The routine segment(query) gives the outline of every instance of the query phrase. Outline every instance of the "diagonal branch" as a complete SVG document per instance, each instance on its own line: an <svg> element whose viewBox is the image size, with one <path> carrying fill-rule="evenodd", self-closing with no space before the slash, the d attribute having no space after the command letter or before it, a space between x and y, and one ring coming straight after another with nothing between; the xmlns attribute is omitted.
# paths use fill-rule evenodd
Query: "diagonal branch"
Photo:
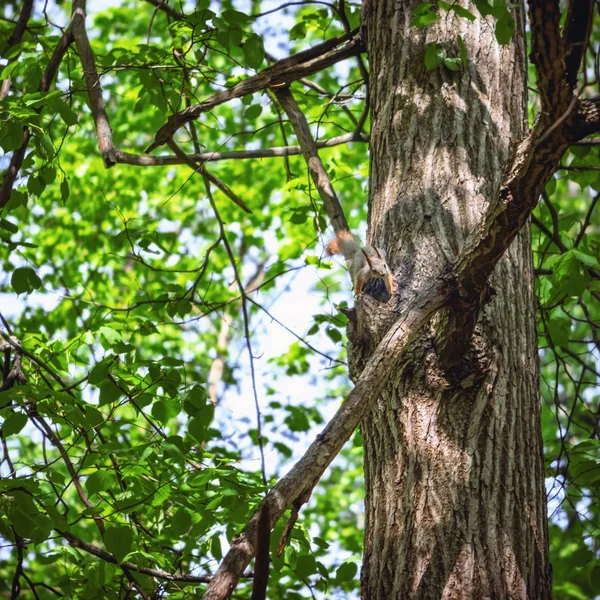
<svg viewBox="0 0 600 600"><path fill-rule="evenodd" d="M69 456L67 451L59 438L54 432L50 426L46 421L38 412L34 405L29 409L29 416L32 418L33 422L38 424L52 444L58 451L68 471L80 499L87 509L93 509L94 505L90 500L82 486L78 473ZM104 524L101 516L92 516L102 537L104 537Z"/></svg>
<svg viewBox="0 0 600 600"><path fill-rule="evenodd" d="M98 145L106 167L111 167L118 163L112 137L112 133L102 95L102 89L99 76L96 67L94 55L91 48L85 27L86 9L86 0L73 0L72 17L72 22L74 40L78 50L89 96L92 115L95 123Z"/></svg>
<svg viewBox="0 0 600 600"><path fill-rule="evenodd" d="M318 148L312 136L308 122L292 95L287 86L280 88L275 88L274 93L292 125L308 167L311 177L323 202L325 210L336 232L349 229L343 209L332 185L329 177L318 154Z"/></svg>
<svg viewBox="0 0 600 600"><path fill-rule="evenodd" d="M339 410L297 463L267 494L264 501L268 505L269 526L270 530L286 510L297 498L309 495L327 467L339 452L367 412L386 384L398 361L422 327L443 304L451 290L447 272L445 277L441 277L434 281L406 307L401 316L379 345L366 366L355 386ZM261 508L259 507L240 535L235 537L230 548L206 590L203 600L221 600L229 598L241 575L256 551L257 526Z"/></svg>
<svg viewBox="0 0 600 600"><path fill-rule="evenodd" d="M95 545L84 541L73 534L69 532L64 532L56 530L71 546L82 550L96 557L109 563L119 565L123 568L152 577L168 581L186 583L208 583L212 576L198 576L172 573L164 570L141 566L131 562L119 562L114 555Z"/></svg>
<svg viewBox="0 0 600 600"><path fill-rule="evenodd" d="M215 93L202 102L193 105L170 116L166 124L161 127L157 133L154 141L144 152L149 153L156 148L165 144L178 129L219 105L234 99L258 92L267 88L289 84L293 81L311 75L347 58L361 53L364 49L358 33L354 30L348 34L333 38L309 49L281 60L254 76L239 82L231 88L224 91Z"/></svg>

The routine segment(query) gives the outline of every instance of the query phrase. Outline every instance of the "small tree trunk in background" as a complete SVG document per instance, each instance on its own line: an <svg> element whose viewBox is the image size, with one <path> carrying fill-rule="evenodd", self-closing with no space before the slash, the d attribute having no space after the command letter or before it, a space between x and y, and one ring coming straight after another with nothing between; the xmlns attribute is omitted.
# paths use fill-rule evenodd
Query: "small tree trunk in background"
<svg viewBox="0 0 600 600"><path fill-rule="evenodd" d="M491 284L495 293L479 315L476 329L462 359L451 368L440 365L437 350L444 321L443 315L424 333L363 424L366 483L366 523L362 591L364 600L418 599L545 599L551 596L543 454L540 420L539 375L530 231L522 231L496 269ZM473 23L450 12L425 30L410 27L417 1L367 0L363 7L362 24L369 54L372 116L369 242L385 248L399 284L400 305L458 254L471 229L483 218L489 200L496 196L515 147L526 133L526 58L523 5L513 11L517 29L509 46L500 46L494 37L495 21L479 18ZM359 330L349 347L355 373L393 320L396 306L367 298L358 301ZM460 57L458 34L466 45L469 63L456 73L443 66L427 73L424 62L425 45L436 41L449 57Z"/></svg>

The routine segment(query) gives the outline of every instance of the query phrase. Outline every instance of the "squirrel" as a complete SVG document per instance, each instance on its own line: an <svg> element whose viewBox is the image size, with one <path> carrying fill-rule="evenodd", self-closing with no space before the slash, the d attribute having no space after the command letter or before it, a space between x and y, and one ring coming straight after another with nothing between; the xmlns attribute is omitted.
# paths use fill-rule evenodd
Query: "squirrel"
<svg viewBox="0 0 600 600"><path fill-rule="evenodd" d="M341 254L345 258L354 286L355 295L361 295L364 284L371 278L383 279L389 296L393 295L395 284L391 271L386 262L384 254L381 250L374 246L370 245L363 246L358 238L346 229L336 232L336 237L330 240L326 246L327 255Z"/></svg>

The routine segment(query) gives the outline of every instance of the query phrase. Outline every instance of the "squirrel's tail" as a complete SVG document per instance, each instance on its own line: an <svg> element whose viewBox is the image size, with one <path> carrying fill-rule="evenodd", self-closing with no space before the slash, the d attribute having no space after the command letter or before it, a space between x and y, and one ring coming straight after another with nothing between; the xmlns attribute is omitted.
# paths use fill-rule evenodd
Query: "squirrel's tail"
<svg viewBox="0 0 600 600"><path fill-rule="evenodd" d="M325 248L327 255L342 254L346 260L350 260L360 251L361 245L350 231L346 230L341 230L336 233L336 236L329 241Z"/></svg>

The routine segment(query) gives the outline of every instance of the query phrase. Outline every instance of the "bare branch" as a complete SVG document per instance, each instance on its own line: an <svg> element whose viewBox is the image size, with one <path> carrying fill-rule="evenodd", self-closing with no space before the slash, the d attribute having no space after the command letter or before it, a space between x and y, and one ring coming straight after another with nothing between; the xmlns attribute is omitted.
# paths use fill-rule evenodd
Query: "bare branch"
<svg viewBox="0 0 600 600"><path fill-rule="evenodd" d="M585 216L584 221L574 243L574 247L577 248L582 239L585 234L587 229L591 222L591 219L595 209L596 205L600 198L600 191L594 197Z"/></svg>
<svg viewBox="0 0 600 600"><path fill-rule="evenodd" d="M317 147L310 131L307 119L300 109L288 87L274 89L275 94L293 127L311 176L320 196L323 201L323 205L336 232L349 229L343 209L332 185L329 177L319 157Z"/></svg>
<svg viewBox="0 0 600 600"><path fill-rule="evenodd" d="M278 481L265 497L264 503L268 503L269 525L271 529L287 508L298 498L309 494L331 462L358 425L380 393L399 360L421 328L444 303L452 290L447 273L426 287L405 309L400 317L376 349L352 391L335 415L288 474ZM239 536L232 541L232 545L203 596L203 600L222 600L230 596L241 574L252 558L256 549L256 533L259 511L257 511Z"/></svg>
<svg viewBox="0 0 600 600"><path fill-rule="evenodd" d="M322 70L338 62L363 51L363 46L356 30L346 34L326 41L321 44L292 56L281 60L256 75L240 82L229 89L212 95L204 101L193 105L169 117L166 124L159 129L152 144L146 148L145 153L149 153L156 148L165 144L179 128L219 105L234 99L272 87L284 85Z"/></svg>
<svg viewBox="0 0 600 600"><path fill-rule="evenodd" d="M298 146L285 146L281 147L264 148L253 150L218 151L187 155L193 162L213 162L225 160L239 160L269 158L276 158L302 154L302 148ZM160 166L180 164L186 164L183 160L176 156L159 156L155 157L143 155L135 155L116 149L116 155L119 163L137 166ZM317 148L327 148L354 142L369 143L369 135L349 133L326 140L316 142Z"/></svg>
<svg viewBox="0 0 600 600"><path fill-rule="evenodd" d="M575 142L574 145L579 146L596 146L600 145L600 138L588 138L590 139L585 139Z"/></svg>
<svg viewBox="0 0 600 600"><path fill-rule="evenodd" d="M173 8L167 4L167 0L146 0L146 1L164 12L171 17L176 20L185 20L186 16L182 13Z"/></svg>
<svg viewBox="0 0 600 600"><path fill-rule="evenodd" d="M86 9L86 0L73 0L72 17L72 22L74 40L78 50L87 87L93 119L95 123L99 149L106 167L111 167L118 163L112 137L112 133L102 95L100 80L96 67L95 60L89 41L85 27Z"/></svg>
<svg viewBox="0 0 600 600"><path fill-rule="evenodd" d="M69 532L57 531L73 547L78 548L103 560L110 563L119 565L129 570L167 581L187 583L207 583L211 580L211 576L199 576L175 574L163 570L140 566L134 563L128 562L124 562L120 563L114 555L93 544L84 541Z"/></svg>

